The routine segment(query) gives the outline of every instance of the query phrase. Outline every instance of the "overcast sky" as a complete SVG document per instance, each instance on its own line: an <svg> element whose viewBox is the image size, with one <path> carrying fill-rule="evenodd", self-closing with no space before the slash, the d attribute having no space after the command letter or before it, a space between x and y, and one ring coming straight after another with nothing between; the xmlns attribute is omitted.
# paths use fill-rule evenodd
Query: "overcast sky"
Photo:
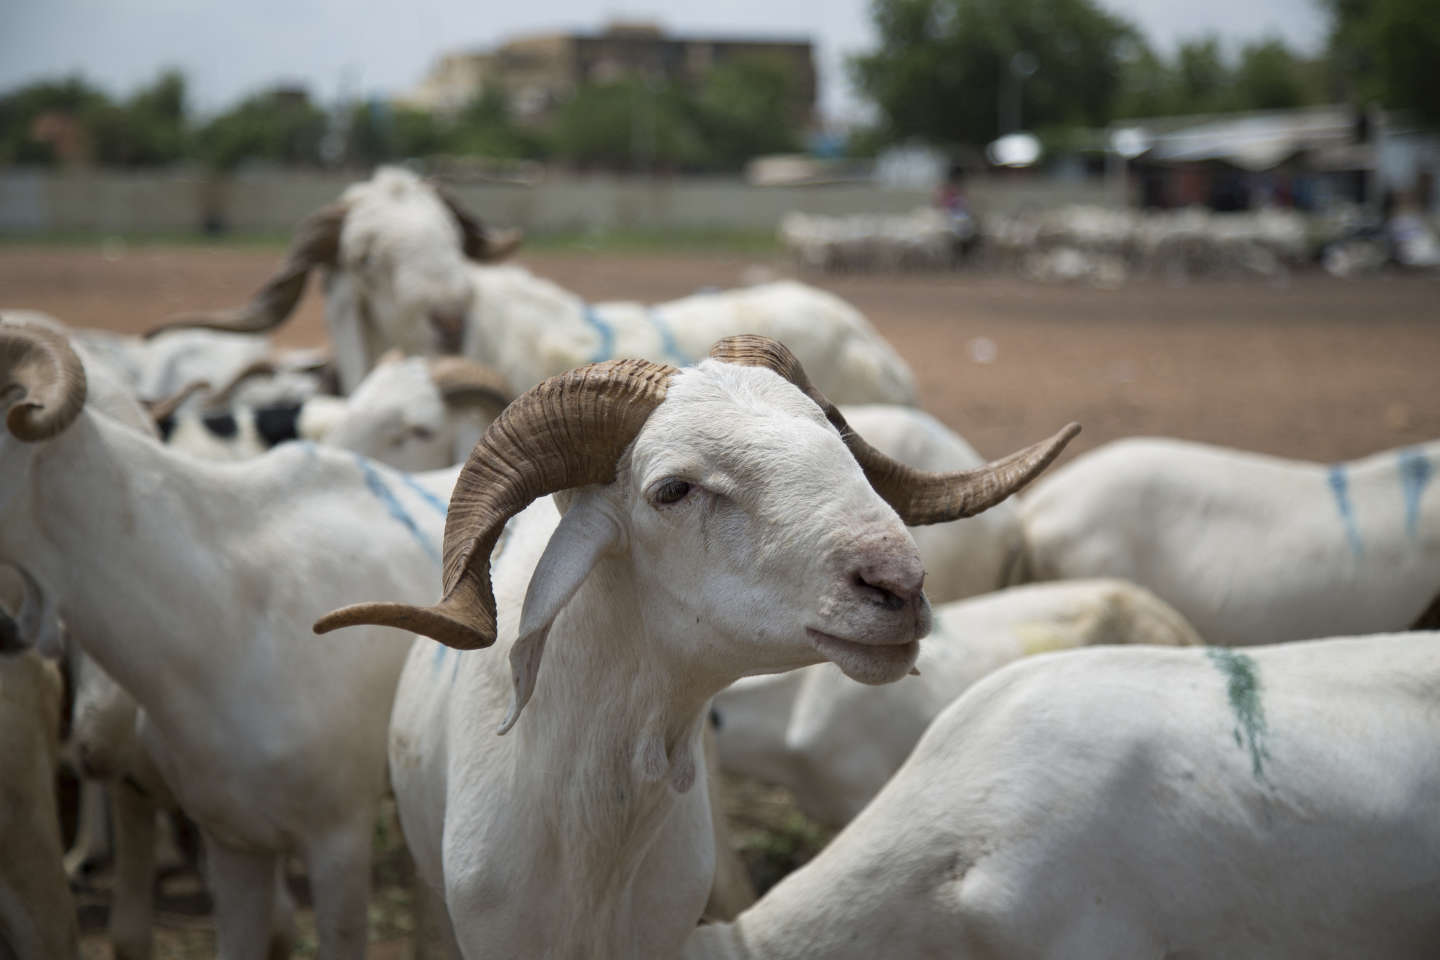
<svg viewBox="0 0 1440 960"><path fill-rule="evenodd" d="M489 0L406 0L402 3L339 0L0 0L0 91L39 78L79 72L117 94L127 94L167 65L181 68L189 79L193 106L208 113L278 81L300 82L324 103L340 97L395 94L417 83L438 53L458 48L484 48L515 34L566 29L596 30L612 19L657 21L670 31L812 37L816 44L823 108L829 116L854 113L856 99L844 76L844 57L874 46L867 0L729 0L682 10L650 0L529 0L499 3ZM1108 7L1136 21L1156 45L1169 51L1178 39L1216 30L1231 43L1273 34L1309 52L1321 47L1325 26L1318 0L1099 0Z"/></svg>

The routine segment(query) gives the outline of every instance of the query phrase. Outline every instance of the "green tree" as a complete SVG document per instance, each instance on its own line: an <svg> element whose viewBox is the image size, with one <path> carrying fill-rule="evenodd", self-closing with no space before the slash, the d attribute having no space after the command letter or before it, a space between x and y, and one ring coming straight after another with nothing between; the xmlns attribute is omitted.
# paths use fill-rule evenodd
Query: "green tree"
<svg viewBox="0 0 1440 960"><path fill-rule="evenodd" d="M543 136L536 130L524 127L517 123L502 91L496 88L485 91L466 106L456 118L452 141L454 149L461 153L505 159L537 158L545 155L546 147Z"/></svg>
<svg viewBox="0 0 1440 960"><path fill-rule="evenodd" d="M707 149L695 102L680 89L667 83L634 76L608 83L585 86L557 110L549 131L556 156L577 166L616 169L698 170L707 167Z"/></svg>
<svg viewBox="0 0 1440 960"><path fill-rule="evenodd" d="M77 75L62 80L37 82L17 89L0 98L0 164L41 165L54 163L56 159L52 144L35 138L35 125L38 118L50 114L71 118L85 126L96 113L112 107L110 99L104 92Z"/></svg>
<svg viewBox="0 0 1440 960"><path fill-rule="evenodd" d="M1137 42L1127 53L1123 61L1121 83L1116 102L1115 117L1153 117L1178 113L1178 81L1175 69L1148 44Z"/></svg>
<svg viewBox="0 0 1440 960"><path fill-rule="evenodd" d="M1312 101L1307 88L1306 64L1278 39L1272 39L1246 45L1241 51L1234 73L1234 97L1241 109L1292 109Z"/></svg>
<svg viewBox="0 0 1440 960"><path fill-rule="evenodd" d="M1232 108L1233 100L1231 87L1232 75L1218 37L1214 34L1182 42L1177 49L1175 68L1176 89L1175 93L1177 112L1184 113L1220 112Z"/></svg>
<svg viewBox="0 0 1440 960"><path fill-rule="evenodd" d="M90 114L90 124L95 140L97 159L103 164L119 166L151 166L177 162L184 156L187 148L186 86L183 76L178 71L170 70L162 73L151 86L143 88L122 105L108 105Z"/></svg>
<svg viewBox="0 0 1440 960"><path fill-rule="evenodd" d="M709 163L720 168L737 169L753 157L769 153L792 152L799 148L799 127L805 105L799 102L790 75L782 66L767 58L739 58L718 66L706 76L698 95Z"/></svg>
<svg viewBox="0 0 1440 960"><path fill-rule="evenodd" d="M312 105L304 92L287 88L278 88L248 98L203 126L196 135L198 155L217 169L228 170L247 162L259 161L288 166L311 166L320 163L320 145L327 127L326 115Z"/></svg>
<svg viewBox="0 0 1440 960"><path fill-rule="evenodd" d="M1352 97L1377 99L1387 108L1408 110L1429 124L1440 126L1440 37L1440 20L1434 0L1326 0L1333 16L1330 50L1334 68Z"/></svg>
<svg viewBox="0 0 1440 960"><path fill-rule="evenodd" d="M876 103L891 138L919 137L939 143L986 142L1002 132L1000 117L1005 99L1019 100L1021 123L1029 128L1071 124L1101 125L1109 120L1121 87L1123 59L1139 36L1128 22L1101 9L1093 0L872 0L872 16L882 43L876 52L852 59L851 69L858 86ZM1026 58L1016 59L1023 52L1034 73L1024 78Z"/></svg>

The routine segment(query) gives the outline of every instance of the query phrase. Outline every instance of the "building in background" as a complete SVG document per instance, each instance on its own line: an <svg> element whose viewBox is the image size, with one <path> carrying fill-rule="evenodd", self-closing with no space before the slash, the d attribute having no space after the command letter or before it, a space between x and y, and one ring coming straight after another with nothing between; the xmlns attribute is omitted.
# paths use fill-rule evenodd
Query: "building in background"
<svg viewBox="0 0 1440 960"><path fill-rule="evenodd" d="M697 85L714 66L740 59L764 59L788 73L798 113L796 125L809 125L814 115L817 87L812 43L808 39L719 36L669 36L653 23L614 22L598 33L545 33L515 38L490 51L455 52L444 55L420 84L400 100L407 105L437 112L454 112L484 93L499 90L521 120L539 120L555 105L568 99L583 85L610 82L626 76L642 75L684 85Z"/></svg>
<svg viewBox="0 0 1440 960"><path fill-rule="evenodd" d="M1327 209L1337 202L1379 206L1389 192L1428 211L1440 210L1435 181L1440 173L1440 138L1408 123L1402 115L1342 105L1212 116L1156 118L1120 121L1110 128L1110 142L1133 141L1133 148L1124 150L1138 179L1140 205L1147 207L1205 206L1218 210L1246 209L1273 204L1314 211Z"/></svg>

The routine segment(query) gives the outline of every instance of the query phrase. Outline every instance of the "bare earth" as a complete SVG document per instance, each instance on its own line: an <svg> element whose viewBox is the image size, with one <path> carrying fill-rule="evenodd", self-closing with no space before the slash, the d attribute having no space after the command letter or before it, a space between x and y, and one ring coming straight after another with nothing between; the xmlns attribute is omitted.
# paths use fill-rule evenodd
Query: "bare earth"
<svg viewBox="0 0 1440 960"><path fill-rule="evenodd" d="M1309 271L1286 282L1200 282L1180 287L1147 280L1116 290L1038 285L1007 277L963 272L957 274L820 276L806 278L853 302L892 341L917 373L923 405L988 454L999 454L1078 419L1086 430L1071 449L1079 451L1128 434L1170 435L1294 457L1333 461L1440 436L1440 275L1388 275L1343 282ZM230 304L244 298L279 261L280 250L221 247L59 248L0 247L0 305L44 310L72 324L137 331L175 311ZM531 253L520 258L527 267L594 300L625 299L664 301L707 287L735 286L760 274L785 275L783 262L716 254L597 254L569 251ZM324 342L318 283L280 339L294 345Z"/></svg>
<svg viewBox="0 0 1440 960"><path fill-rule="evenodd" d="M989 455L1000 455L1077 419L1085 427L1072 452L1131 434L1167 435L1319 461L1341 460L1440 436L1440 276L1386 275L1346 283L1309 271L1284 283L1234 282L1173 286L1146 280L1118 290L1042 286L1003 276L965 273L806 277L853 303L893 342L918 375L923 405ZM279 261L281 250L224 247L48 248L0 246L0 306L43 310L73 325L138 332L175 311L230 305L243 299ZM537 252L520 258L529 268L595 301L622 299L658 301L789 272L783 263L733 255ZM747 860L803 861L825 838L783 810L757 826L736 820ZM373 959L407 957L408 903L402 887L382 881L372 912ZM213 956L213 934L205 917L163 916L157 935L158 959ZM317 345L325 339L317 284L279 338L289 345ZM93 919L84 952L92 960L110 955ZM752 813L756 803L731 789L734 813ZM299 956L313 955L314 941L305 928Z"/></svg>

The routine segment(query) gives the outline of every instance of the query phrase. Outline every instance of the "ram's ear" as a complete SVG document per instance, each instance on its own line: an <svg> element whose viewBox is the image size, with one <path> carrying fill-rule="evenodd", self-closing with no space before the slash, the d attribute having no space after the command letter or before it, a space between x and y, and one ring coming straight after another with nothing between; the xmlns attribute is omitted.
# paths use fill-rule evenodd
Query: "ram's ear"
<svg viewBox="0 0 1440 960"><path fill-rule="evenodd" d="M512 728L533 692L548 632L555 619L587 577L600 557L621 543L621 527L608 511L607 504L596 489L578 491L549 541L533 572L524 602L518 634L510 653L513 688L512 705L498 732L501 736Z"/></svg>

